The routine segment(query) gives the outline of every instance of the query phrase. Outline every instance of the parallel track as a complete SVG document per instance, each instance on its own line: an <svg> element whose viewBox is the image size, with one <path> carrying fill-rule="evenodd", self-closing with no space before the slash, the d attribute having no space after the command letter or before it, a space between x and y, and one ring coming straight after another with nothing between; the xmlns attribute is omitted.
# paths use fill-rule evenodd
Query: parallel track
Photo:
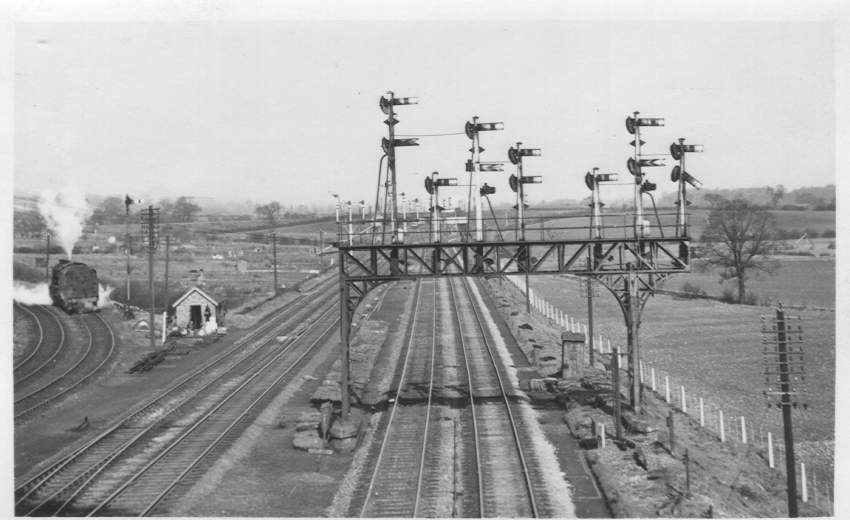
<svg viewBox="0 0 850 520"><path fill-rule="evenodd" d="M111 358L115 350L116 343L115 336L111 328L104 318L98 313L90 313L74 317L85 328L88 337L84 351L74 363L61 373L44 383L20 396L16 396L14 403L16 420L56 402L93 377Z"/></svg>
<svg viewBox="0 0 850 520"><path fill-rule="evenodd" d="M508 392L485 327L469 286L469 280L452 280L450 286L460 332L461 348L470 391L468 408L473 434L479 505L478 517L539 517L535 488L526 459L523 443L529 439L520 437L513 411L514 406ZM459 298L455 287L458 283L463 291Z"/></svg>
<svg viewBox="0 0 850 520"><path fill-rule="evenodd" d="M13 368L13 372L17 373L20 369L36 355L44 342L44 331L40 321L36 315L24 305L14 301L14 309L15 313L25 316L25 319L31 322L37 334L31 339L31 344L23 351L26 353L20 361L14 363Z"/></svg>
<svg viewBox="0 0 850 520"><path fill-rule="evenodd" d="M39 515L60 513L66 509L73 510L77 506L73 502L81 490L94 482L93 477L134 449L146 454L143 448L146 438L156 452L161 448L162 438L151 438L151 432L170 433L176 428L185 428L184 414L191 412L207 411L217 404L217 397L209 395L215 390L224 390L239 385L254 369L281 352L281 344L274 341L277 336L287 332L293 335L287 341L292 344L296 335L305 335L312 327L305 324L312 314L321 310L326 314L332 305L326 304L334 295L334 284L330 281L321 285L314 294L302 296L275 312L251 333L195 371L187 375L151 399L137 406L96 438L25 482L16 489L16 511L18 515L34 514Z"/></svg>
<svg viewBox="0 0 850 520"><path fill-rule="evenodd" d="M30 382L35 377L50 369L66 345L66 333L65 326L50 306L42 305L26 306L19 306L37 321L40 341L28 357L14 367L14 384L17 390Z"/></svg>
<svg viewBox="0 0 850 520"><path fill-rule="evenodd" d="M415 301L411 328L395 398L390 410L385 432L360 512L361 517L391 516L396 517L416 517L421 515L420 504L427 502L427 498L423 499L423 477L427 462L433 388L436 345L436 281L420 281L416 285ZM423 304L423 284L431 292L430 301ZM424 410L415 403L425 404ZM430 309L430 316L423 316Z"/></svg>
<svg viewBox="0 0 850 520"><path fill-rule="evenodd" d="M445 516L474 517L537 517L550 510L542 475L527 453L530 434L526 425L515 416L517 404L508 384L504 382L503 368L489 338L489 330L477 308L477 303L467 280L444 279L420 282L416 290L408 340L401 358L394 401L379 422L378 429L384 433L371 448L372 464L367 478L353 496L354 514L364 517L432 517Z"/></svg>

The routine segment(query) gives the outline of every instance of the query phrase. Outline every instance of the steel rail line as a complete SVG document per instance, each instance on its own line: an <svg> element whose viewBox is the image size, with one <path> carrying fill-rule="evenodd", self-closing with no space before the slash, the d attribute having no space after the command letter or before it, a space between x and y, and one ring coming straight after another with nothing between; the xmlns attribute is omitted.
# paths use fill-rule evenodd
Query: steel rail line
<svg viewBox="0 0 850 520"><path fill-rule="evenodd" d="M202 438L197 441L207 445L200 453L192 458L186 468L167 484L165 489L156 494L152 502L142 509L140 516L144 516L154 508L213 448L219 444L224 437L252 411L257 403L266 396L285 376L290 374L299 364L333 329L338 322L338 317L329 325L320 329L318 337L305 347L303 351L282 370L272 383L266 384L258 397L254 399L230 420L230 416L235 412L226 407L233 401L234 406L239 406L238 397L246 390L252 390L252 384L259 378L269 372L271 368L279 369L279 361L293 352L302 335L318 327L322 319L330 315L335 306L329 306L306 330L301 332L298 337L257 367L251 370L251 374L238 385L217 401L216 405L198 418L154 457L91 510L87 512L87 516L95 516L106 509L134 485L141 481L142 477L147 477L147 481L135 486L144 488L136 493L128 496L131 502L145 491L144 484L153 485L160 484L159 474L150 472L160 462L168 463L166 456L174 454L178 459L182 455L177 448L188 444L194 434L203 437L203 425L217 428L220 423L229 421L228 425L209 443ZM127 511L119 507L104 511L110 516L126 514ZM59 513L70 505L76 497L69 497L60 508ZM174 470L167 467L161 473L172 474ZM185 448L190 450L194 447L190 445ZM86 489L85 485L79 489Z"/></svg>
<svg viewBox="0 0 850 520"><path fill-rule="evenodd" d="M328 283L322 288L324 294L299 297L266 316L261 325L236 341L227 349L223 351L195 370L178 379L171 385L133 408L127 413L113 421L104 432L29 479L16 488L16 508L47 482L98 444L104 443L123 425L134 420L141 423L150 420L151 424L145 426L153 427L158 424L198 392L211 385L230 370L235 370L253 356L256 350L244 347L263 338L267 341L279 334L283 330L294 327L322 304L311 305L315 302L320 302L332 296L332 284ZM274 318L290 313L293 309L297 309L291 318L278 323ZM92 468L96 468L100 463L108 462L108 458L94 461ZM132 444L136 436L125 441ZM209 376L209 380L204 383L203 376ZM179 395L182 391L187 395ZM305 300L309 303L303 306ZM217 376L214 371L220 372Z"/></svg>
<svg viewBox="0 0 850 520"><path fill-rule="evenodd" d="M46 366L55 360L62 351L65 345L66 334L65 333L65 327L58 316L54 312L50 310L50 306L39 305L36 308L50 316L52 321L55 322L59 337L56 343L56 350L43 362L24 375L15 378L15 385L19 385L39 373ZM40 325L39 329L43 332L44 328Z"/></svg>
<svg viewBox="0 0 850 520"><path fill-rule="evenodd" d="M114 353L116 344L114 333L108 323L97 313L93 313L96 317L96 321L102 325L101 331L105 331L100 337L108 336L108 350L102 360L92 369L66 387L19 412L15 413L14 418L18 419L59 399L89 379L104 366ZM95 336L87 322L89 318L85 317L80 319L88 333L89 340L85 351L80 359L63 373L47 383L14 401L15 406L29 399L50 389L59 388L59 383L64 380L87 360L92 352L96 343Z"/></svg>
<svg viewBox="0 0 850 520"><path fill-rule="evenodd" d="M134 419L136 415L131 415L105 433L114 434L111 447L107 441L106 446L97 451L98 446L93 446L95 461L89 463L85 470L59 482L58 489L48 492L46 497L28 511L28 515L41 511L64 494L74 496L119 457L138 444L149 434L157 429L190 405L196 400L201 399L209 392L214 392L219 388L226 388L226 383L221 383L229 377L236 378L259 365L275 352L262 352L258 348L252 353L257 355L244 358L209 380L199 388L191 389L188 396L178 396L178 402L168 411L148 424L137 425ZM278 332L274 328L271 332L259 336L256 341L268 344ZM60 506L60 510L67 505L66 501ZM107 451L106 455L101 455L98 451ZM27 497L22 497L20 502Z"/></svg>
<svg viewBox="0 0 850 520"><path fill-rule="evenodd" d="M329 334L337 330L340 318L336 318L330 325L320 332L315 340L294 360L288 366L256 399L249 404L241 414L232 421L230 425L217 436L179 475L141 512L139 516L147 516L151 514L167 495L173 491L191 472L195 470L198 466L213 450L217 448L228 435L232 435L236 428L263 399L267 397L278 384L303 361L305 357L325 341ZM367 312L363 321L367 320L381 305L386 294L384 291L378 304ZM94 515L99 509L91 512L90 516Z"/></svg>
<svg viewBox="0 0 850 520"><path fill-rule="evenodd" d="M532 517L538 517L539 513L532 483L521 441L516 425L516 420L513 414L510 399L505 388L504 382L499 370L499 365L494 355L492 346L488 340L486 330L479 312L475 304L468 280L464 278L461 282L471 310L477 330L479 330L483 352L489 360L493 371L489 371L489 378L495 378L499 391L500 401L504 406L513 441L519 463ZM475 436L475 448L478 467L480 516L487 516L485 497L484 474L485 466L481 466L482 438L481 434L483 430L478 423L482 418L481 413L476 412L475 402L476 398L473 385L475 381L470 363L470 352L461 332L462 347L469 383L470 406L473 411L473 420ZM457 304L457 298L453 286L456 281L452 280L452 299ZM505 516L507 512L501 511L494 511L492 516ZM497 482L500 480L492 474L488 482ZM487 435L495 437L496 433L486 429ZM494 460L487 461L492 464ZM456 306L460 312L460 307Z"/></svg>
<svg viewBox="0 0 850 520"><path fill-rule="evenodd" d="M424 369L428 370L426 395L427 403L424 420L418 407L402 405L407 386L414 383L408 374L414 372L419 352L416 346L416 326L422 304L422 280L417 280L411 326L399 381L379 450L359 516L374 516L378 513L399 516L406 514L414 517L418 515L427 448L434 377L434 362L436 347L436 288L433 282L433 309L430 357ZM395 488L405 485L404 475L408 475L418 458L416 486L405 493ZM413 509L409 510L411 502L405 498L414 492ZM420 432L422 436L418 443L416 438ZM377 492L383 492L380 498L376 498Z"/></svg>
<svg viewBox="0 0 850 520"><path fill-rule="evenodd" d="M22 366L31 360L38 352L44 341L44 331L40 321L36 315L30 310L15 300L13 307L26 315L29 315L29 319L34 323L38 331L38 339L26 357L13 366L13 372L18 372Z"/></svg>

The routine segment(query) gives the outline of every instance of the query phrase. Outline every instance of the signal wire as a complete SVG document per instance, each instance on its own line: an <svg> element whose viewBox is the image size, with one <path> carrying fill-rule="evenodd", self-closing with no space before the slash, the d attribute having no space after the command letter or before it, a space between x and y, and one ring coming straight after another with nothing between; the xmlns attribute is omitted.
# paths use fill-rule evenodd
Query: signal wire
<svg viewBox="0 0 850 520"><path fill-rule="evenodd" d="M443 133L421 134L395 134L399 137L432 137L443 136L464 135L466 132L450 132L452 133L446 132L448 133Z"/></svg>
<svg viewBox="0 0 850 520"><path fill-rule="evenodd" d="M654 211L658 223L659 231L660 229L661 238L664 238L663 226L662 226L660 218L655 201L654 197L651 192L647 192L647 195L649 195L652 202Z"/></svg>

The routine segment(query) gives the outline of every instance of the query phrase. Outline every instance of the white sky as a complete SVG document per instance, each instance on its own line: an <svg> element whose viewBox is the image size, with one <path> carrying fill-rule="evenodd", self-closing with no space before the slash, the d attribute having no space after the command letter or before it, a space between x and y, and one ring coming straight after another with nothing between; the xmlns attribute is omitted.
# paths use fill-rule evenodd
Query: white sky
<svg viewBox="0 0 850 520"><path fill-rule="evenodd" d="M705 146L706 153L692 156L687 169L709 188L780 184L790 187L835 183L835 58L832 22L689 20L647 22L603 17L585 20L495 19L475 22L474 12L463 20L378 20L278 19L160 20L147 16L95 22L33 16L17 24L14 37L14 189L36 193L48 187L73 184L90 193L165 196L189 195L288 202L331 202L328 191L340 192L345 199L374 199L380 138L387 133L377 100L386 90L419 98L420 105L399 108L398 134L461 132L465 121L478 114L483 121L504 121L505 131L482 134L483 161L506 160L506 149L516 141L542 149L543 157L526 159L526 174L544 175L544 185L529 188L529 200L586 197L583 174L594 165L627 176L624 162L632 152L623 120L635 109L645 116L666 117L667 127L645 131L646 151L664 153L677 136ZM399 188L414 197L426 197L421 180L432 171L463 178L470 140L463 135L420 139L421 146L397 151ZM508 162L505 173L484 174L485 181L497 187L496 201L513 199L506 182L513 168ZM662 192L673 190L668 167L647 170Z"/></svg>

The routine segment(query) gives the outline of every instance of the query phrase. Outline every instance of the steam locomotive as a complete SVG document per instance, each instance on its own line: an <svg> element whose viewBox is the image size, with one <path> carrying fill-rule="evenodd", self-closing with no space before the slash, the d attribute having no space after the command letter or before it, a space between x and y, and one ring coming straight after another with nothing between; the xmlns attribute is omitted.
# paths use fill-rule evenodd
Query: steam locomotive
<svg viewBox="0 0 850 520"><path fill-rule="evenodd" d="M96 311L99 293L99 288L96 270L84 263L62 259L53 267L51 282L49 288L50 295L54 304L69 313L82 313Z"/></svg>

